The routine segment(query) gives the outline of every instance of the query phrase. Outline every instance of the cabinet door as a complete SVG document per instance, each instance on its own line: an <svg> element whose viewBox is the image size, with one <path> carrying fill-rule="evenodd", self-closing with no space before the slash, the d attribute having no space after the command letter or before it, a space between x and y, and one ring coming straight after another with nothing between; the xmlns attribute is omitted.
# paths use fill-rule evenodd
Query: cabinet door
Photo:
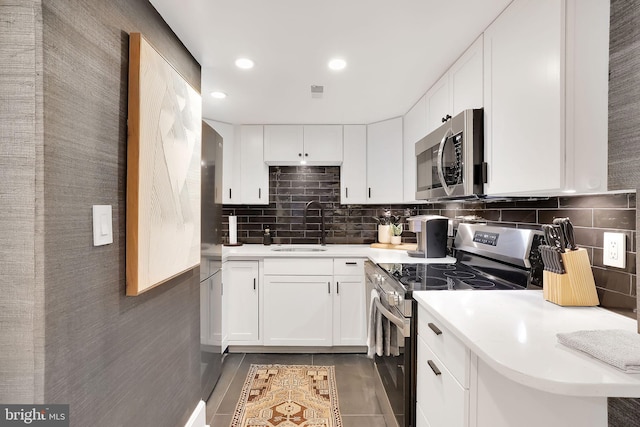
<svg viewBox="0 0 640 427"><path fill-rule="evenodd" d="M259 298L259 284L258 261L228 261L223 268L223 278L225 298L228 310L227 314L229 344L259 344Z"/></svg>
<svg viewBox="0 0 640 427"><path fill-rule="evenodd" d="M423 96L407 113L404 117L403 124L403 144L404 148L403 161L403 168L404 172L403 181L403 186L404 192L403 196L404 202L414 202L416 190L416 166L415 143L427 134L427 112L426 96Z"/></svg>
<svg viewBox="0 0 640 427"><path fill-rule="evenodd" d="M269 204L269 166L264 162L263 153L263 126L259 125L241 126L242 166L242 185L241 202L244 204Z"/></svg>
<svg viewBox="0 0 640 427"><path fill-rule="evenodd" d="M417 362L417 377L416 394L417 404L431 427L469 427L469 390L462 387L455 379L448 370L445 363L438 359L422 339L418 337Z"/></svg>
<svg viewBox="0 0 640 427"><path fill-rule="evenodd" d="M445 74L432 86L426 94L427 112L427 132L430 132L436 129L443 124L442 119L451 114L449 86L449 74Z"/></svg>
<svg viewBox="0 0 640 427"><path fill-rule="evenodd" d="M367 125L367 203L373 204L392 203L401 203L403 199L403 180L402 117L392 119Z"/></svg>
<svg viewBox="0 0 640 427"><path fill-rule="evenodd" d="M264 125L264 161L270 165L294 165L299 164L304 157L303 140L303 125Z"/></svg>
<svg viewBox="0 0 640 427"><path fill-rule="evenodd" d="M307 163L311 165L321 165L325 166L342 164L343 158L343 125L304 125L303 129L304 137L304 157Z"/></svg>
<svg viewBox="0 0 640 427"><path fill-rule="evenodd" d="M364 275L356 275L352 276L334 276L335 291L333 295L333 345L366 345L366 304Z"/></svg>
<svg viewBox="0 0 640 427"><path fill-rule="evenodd" d="M340 200L341 204L362 204L367 202L367 166L366 162L367 154L367 130L366 125L344 125L344 134L343 162L340 175L341 193Z"/></svg>
<svg viewBox="0 0 640 427"><path fill-rule="evenodd" d="M451 115L454 116L464 110L474 108L482 108L483 104L483 36L481 35L454 64L449 71L449 81L451 97Z"/></svg>
<svg viewBox="0 0 640 427"><path fill-rule="evenodd" d="M513 2L484 32L485 160L488 164L488 183L484 185L487 194L525 193L544 190L557 191L563 187L564 142L561 120L563 113L563 83L562 46L564 27L564 2L553 0L522 0Z"/></svg>
<svg viewBox="0 0 640 427"><path fill-rule="evenodd" d="M283 346L332 346L332 276L274 276L264 275L264 345Z"/></svg>
<svg viewBox="0 0 640 427"><path fill-rule="evenodd" d="M224 123L209 120L205 120L223 139L223 149L221 158L216 158L216 162L221 159L222 163L222 204L241 204L241 189L242 175L241 171L242 159L240 139L239 131L239 127ZM216 168L216 173L218 173L220 168Z"/></svg>

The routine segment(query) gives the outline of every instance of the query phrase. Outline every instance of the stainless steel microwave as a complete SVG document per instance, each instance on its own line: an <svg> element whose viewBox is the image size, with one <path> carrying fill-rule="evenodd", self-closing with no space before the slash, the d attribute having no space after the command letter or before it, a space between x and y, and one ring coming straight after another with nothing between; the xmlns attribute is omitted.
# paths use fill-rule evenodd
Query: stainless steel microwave
<svg viewBox="0 0 640 427"><path fill-rule="evenodd" d="M447 198L454 199L483 194L483 185L486 181L486 165L484 161L483 122L483 109L468 109L449 119L442 125L415 144L415 152L417 163L417 177L416 200L425 200Z"/></svg>

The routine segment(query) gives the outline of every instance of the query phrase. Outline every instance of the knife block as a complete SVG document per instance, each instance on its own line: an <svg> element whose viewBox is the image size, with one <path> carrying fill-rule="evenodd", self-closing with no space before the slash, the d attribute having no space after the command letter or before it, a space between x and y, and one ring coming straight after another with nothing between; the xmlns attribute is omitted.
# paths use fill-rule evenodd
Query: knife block
<svg viewBox="0 0 640 427"><path fill-rule="evenodd" d="M565 274L557 274L545 270L543 273L543 293L544 299L561 306L595 306L599 305L599 300L596 289L592 271L587 252L584 248L580 248L574 251L569 251L561 254L565 270Z"/></svg>

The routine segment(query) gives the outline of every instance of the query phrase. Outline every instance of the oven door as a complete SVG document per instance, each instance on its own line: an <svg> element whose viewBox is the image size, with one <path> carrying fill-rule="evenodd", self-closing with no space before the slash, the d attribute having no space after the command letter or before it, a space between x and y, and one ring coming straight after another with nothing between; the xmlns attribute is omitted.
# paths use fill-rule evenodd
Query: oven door
<svg viewBox="0 0 640 427"><path fill-rule="evenodd" d="M397 328L397 346L399 351L398 355L387 353L383 349L382 356L375 355L375 367L384 389L384 394L377 396L384 406L391 409L390 421L386 421L389 426L395 425L399 427L410 427L415 426L415 345L413 341L415 337L415 325L411 318L403 317L398 309L389 305L385 293L379 292L380 300L375 302L383 318L389 320L390 326Z"/></svg>

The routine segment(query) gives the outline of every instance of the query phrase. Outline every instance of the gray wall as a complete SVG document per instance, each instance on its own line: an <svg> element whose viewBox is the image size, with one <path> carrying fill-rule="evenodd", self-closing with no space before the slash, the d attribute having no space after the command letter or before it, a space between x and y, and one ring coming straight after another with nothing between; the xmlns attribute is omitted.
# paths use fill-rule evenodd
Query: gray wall
<svg viewBox="0 0 640 427"><path fill-rule="evenodd" d="M39 1L0 3L0 61L2 72L0 83L0 371L0 403L43 401L43 394L44 330L42 306L43 292L42 261L33 257L34 253L42 249L42 220L35 203L42 195L41 180L34 179L42 173L42 80L35 77L42 69L41 33L42 29Z"/></svg>
<svg viewBox="0 0 640 427"><path fill-rule="evenodd" d="M640 187L640 111L640 0L611 0L610 29L610 68L609 95L609 119L608 184L610 190L627 189Z"/></svg>
<svg viewBox="0 0 640 427"><path fill-rule="evenodd" d="M146 0L77 0L73 1L43 0L23 6L1 6L0 51L3 72L10 71L9 85L0 82L3 95L10 90L16 101L2 102L0 168L2 176L2 238L13 246L1 245L3 263L0 311L2 350L0 354L0 402L70 403L71 426L183 426L200 399L199 328L199 272L197 268L141 296L125 298L125 217L128 32L140 31L194 87L200 88L200 67ZM96 248L92 246L91 204L113 205L114 244ZM44 375L40 367L44 340Z"/></svg>

